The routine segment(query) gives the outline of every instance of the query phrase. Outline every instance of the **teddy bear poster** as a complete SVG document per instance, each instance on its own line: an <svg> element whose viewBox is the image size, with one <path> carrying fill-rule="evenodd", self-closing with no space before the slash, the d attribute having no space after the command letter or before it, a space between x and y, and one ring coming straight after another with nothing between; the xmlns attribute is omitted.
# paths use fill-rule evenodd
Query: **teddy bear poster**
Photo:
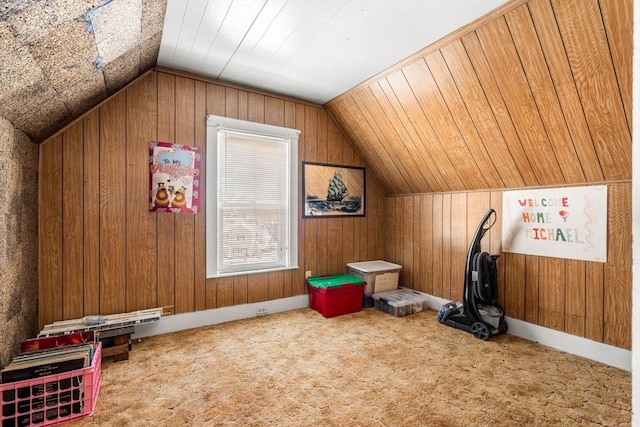
<svg viewBox="0 0 640 427"><path fill-rule="evenodd" d="M151 141L149 145L149 158L150 172L149 186L150 212L185 213L197 213L199 209L200 155L200 149L196 147L165 142Z"/></svg>

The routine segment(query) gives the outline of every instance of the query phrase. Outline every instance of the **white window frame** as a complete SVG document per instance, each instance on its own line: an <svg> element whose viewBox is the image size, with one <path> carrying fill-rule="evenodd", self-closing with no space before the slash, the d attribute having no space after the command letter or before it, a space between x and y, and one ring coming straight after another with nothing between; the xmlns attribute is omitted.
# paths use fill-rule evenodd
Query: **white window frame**
<svg viewBox="0 0 640 427"><path fill-rule="evenodd" d="M206 278L212 278L251 274L292 269L297 269L298 255L298 144L299 130L212 115L207 115L206 187ZM244 270L240 268L236 271L222 271L218 265L218 169L218 140L219 130L286 140L288 145L289 191L287 239L289 244L286 250L285 265L275 268Z"/></svg>

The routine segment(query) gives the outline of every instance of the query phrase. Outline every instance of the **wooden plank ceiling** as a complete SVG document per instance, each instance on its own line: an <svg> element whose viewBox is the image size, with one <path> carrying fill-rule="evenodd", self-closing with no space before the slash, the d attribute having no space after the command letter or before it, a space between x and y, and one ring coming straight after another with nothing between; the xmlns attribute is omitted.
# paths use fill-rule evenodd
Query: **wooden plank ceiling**
<svg viewBox="0 0 640 427"><path fill-rule="evenodd" d="M511 2L471 28L467 27L327 103L326 107L348 135L388 195L589 183L631 179L631 116L632 0L523 0Z"/></svg>
<svg viewBox="0 0 640 427"><path fill-rule="evenodd" d="M169 0L157 65L172 68L322 104L346 91L501 5L508 0L310 0L298 1L276 0L208 0L193 1Z"/></svg>

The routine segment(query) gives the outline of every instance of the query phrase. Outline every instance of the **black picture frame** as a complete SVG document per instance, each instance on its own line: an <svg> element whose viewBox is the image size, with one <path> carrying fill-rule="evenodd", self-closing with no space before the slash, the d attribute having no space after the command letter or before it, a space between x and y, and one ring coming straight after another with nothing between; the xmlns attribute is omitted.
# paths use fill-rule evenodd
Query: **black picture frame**
<svg viewBox="0 0 640 427"><path fill-rule="evenodd" d="M364 167L348 166L325 163L307 162L302 162L302 218L343 217L362 217L366 215L366 171Z"/></svg>

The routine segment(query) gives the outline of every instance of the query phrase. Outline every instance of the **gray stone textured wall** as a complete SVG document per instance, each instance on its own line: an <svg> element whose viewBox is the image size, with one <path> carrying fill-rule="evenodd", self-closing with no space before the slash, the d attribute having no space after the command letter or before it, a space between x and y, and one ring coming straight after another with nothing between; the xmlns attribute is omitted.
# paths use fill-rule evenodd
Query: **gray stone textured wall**
<svg viewBox="0 0 640 427"><path fill-rule="evenodd" d="M37 269L38 253L37 249L38 185L38 145L30 140L25 134L15 128L4 118L0 117L0 367L4 367L18 351L20 342L38 333L38 284Z"/></svg>

